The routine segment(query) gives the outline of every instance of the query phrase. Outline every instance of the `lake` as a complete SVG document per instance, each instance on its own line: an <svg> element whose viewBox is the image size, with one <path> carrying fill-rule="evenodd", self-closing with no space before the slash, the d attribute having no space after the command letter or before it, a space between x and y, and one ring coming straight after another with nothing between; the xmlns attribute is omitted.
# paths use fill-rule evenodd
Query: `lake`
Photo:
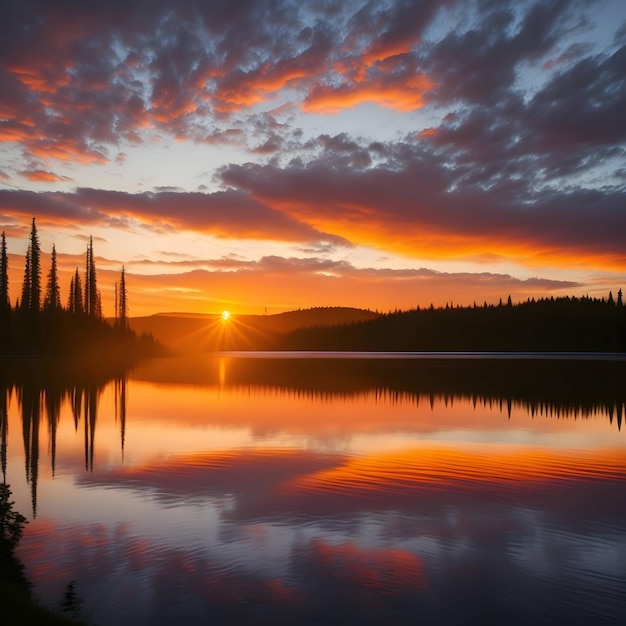
<svg viewBox="0 0 626 626"><path fill-rule="evenodd" d="M76 594L71 609L94 625L239 624L480 624L626 624L626 407L625 362L618 361L523 357L513 358L431 355L427 358L304 355L228 355L146 361L125 375L97 382L47 381L43 375L3 381L0 406L3 470L18 511L30 519L17 550L38 599L59 608L70 586Z"/></svg>

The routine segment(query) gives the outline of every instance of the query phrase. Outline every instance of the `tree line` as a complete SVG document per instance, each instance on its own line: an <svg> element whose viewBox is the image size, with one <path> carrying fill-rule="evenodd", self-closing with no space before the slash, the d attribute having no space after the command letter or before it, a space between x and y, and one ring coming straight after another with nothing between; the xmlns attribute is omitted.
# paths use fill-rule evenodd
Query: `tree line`
<svg viewBox="0 0 626 626"><path fill-rule="evenodd" d="M82 278L78 266L70 281L69 292L66 307L62 303L58 272L56 246L52 246L49 269L44 286L42 279L41 248L35 218L33 218L25 257L24 274L20 295L12 307L9 290L9 265L5 232L2 232L0 244L0 353L20 355L72 355L101 350L107 352L124 347L129 350L137 338L128 327L128 299L124 266L122 266L119 282L115 284L115 313L112 325L106 321L103 312L101 293L98 284L92 236L86 248L84 274Z"/></svg>
<svg viewBox="0 0 626 626"><path fill-rule="evenodd" d="M567 297L532 299L515 304L509 299L496 305L454 306L419 308L407 311L396 311L381 315L375 319L334 326L302 328L278 338L273 349L302 350L412 351L541 351L626 352L626 308L620 288L615 299L611 292L607 298Z"/></svg>

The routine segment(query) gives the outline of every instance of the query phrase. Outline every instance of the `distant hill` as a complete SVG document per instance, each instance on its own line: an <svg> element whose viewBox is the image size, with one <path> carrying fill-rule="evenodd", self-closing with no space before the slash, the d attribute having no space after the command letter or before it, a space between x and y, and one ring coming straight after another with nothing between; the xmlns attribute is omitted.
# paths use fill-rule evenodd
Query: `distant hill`
<svg viewBox="0 0 626 626"><path fill-rule="evenodd" d="M275 347L277 337L301 328L323 327L340 325L377 319L379 314L371 311L345 307L320 307L269 315L234 315L225 321L219 314L169 313L161 313L145 317L130 318L130 328L139 334L146 333L152 335L159 342L176 351L196 353L219 350L246 350L265 349Z"/></svg>

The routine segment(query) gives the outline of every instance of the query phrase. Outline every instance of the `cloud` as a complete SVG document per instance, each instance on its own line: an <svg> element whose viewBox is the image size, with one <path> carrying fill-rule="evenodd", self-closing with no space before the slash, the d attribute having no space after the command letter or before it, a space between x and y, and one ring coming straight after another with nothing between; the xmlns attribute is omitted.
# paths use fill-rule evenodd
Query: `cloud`
<svg viewBox="0 0 626 626"><path fill-rule="evenodd" d="M426 93L434 86L431 80L424 74L417 71L413 63L407 63L395 58L365 69L363 79L337 85L314 84L304 100L302 107L305 112L334 114L367 102L375 103L380 106L402 112L409 112L424 106Z"/></svg>
<svg viewBox="0 0 626 626"><path fill-rule="evenodd" d="M396 308L405 310L419 306L443 306L453 300L454 304L470 306L476 301L482 305L484 299L493 304L510 294L514 302L559 292L569 295L589 291L589 287L575 282L536 277L523 280L506 274L461 272L457 273L436 272L428 269L406 270L355 268L351 263L324 258L288 258L273 256L257 260L203 259L163 264L160 274L158 262L147 275L144 261L126 263L129 284L133 292L132 315L141 315L147 312L181 310L203 313L227 309L247 313L262 314L267 306L270 314L314 306L343 306L385 311ZM181 291L195 296L182 298Z"/></svg>
<svg viewBox="0 0 626 626"><path fill-rule="evenodd" d="M551 51L576 18L570 3L565 0L556 0L543 3L522 3L520 7L514 7L513 3L489 3L484 5L476 19L466 30L452 29L441 39L431 44L424 56L424 69L436 85L429 94L430 99L439 103L450 103L460 101L473 104L487 104L494 105L514 87L521 64L535 61Z"/></svg>
<svg viewBox="0 0 626 626"><path fill-rule="evenodd" d="M545 79L556 77L560 82L544 95L563 89L588 101L587 92L612 98L617 112L622 101L610 90L622 74L620 56L594 76L590 44L574 41L564 48L565 37L588 30L579 7L563 0L540 3L503 3L472 6L457 2L406 2L401 0L330 7L305 7L292 2L261 4L247 1L237 12L194 0L178 8L157 0L146 13L143 0L130 0L124 4L75 6L65 1L51 5L33 0L6 9L2 30L3 52L0 64L0 138L18 144L29 157L53 162L102 163L119 157L122 142L141 143L146 129L158 130L181 140L251 146L255 154L274 154L282 147L277 134L255 143L245 136L253 124L236 127L219 121L278 97L277 108L299 104L305 112L336 112L367 102L402 112L429 106L486 106L488 116L503 119L503 104L521 92L520 83L525 66L540 68ZM593 87L560 78L556 71L577 61L576 74L594 77ZM553 101L555 111L594 113L591 103L580 109L563 100L564 93ZM551 128L549 119L537 131ZM605 124L620 122L613 115Z"/></svg>
<svg viewBox="0 0 626 626"><path fill-rule="evenodd" d="M72 192L45 192L39 193L10 190L0 190L0 209L8 214L41 216L56 222L106 225L122 228L130 228L131 221L136 220L147 225L203 232L221 237L302 242L327 241L340 245L349 245L346 239L318 231L304 222L294 219L251 198L246 194L233 190L220 191L211 194L196 192L181 192L166 190L136 194L83 188Z"/></svg>
<svg viewBox="0 0 626 626"><path fill-rule="evenodd" d="M554 77L552 81L533 98L523 121L528 124L532 133L533 146L539 151L564 153L568 150L583 150L590 147L621 146L623 155L623 145L626 140L626 122L622 113L626 102L626 45L610 55L603 54L593 57L586 57ZM585 150L579 157L590 157L589 153Z"/></svg>
<svg viewBox="0 0 626 626"><path fill-rule="evenodd" d="M41 170L26 170L21 172L21 175L27 178L32 181L37 182L52 182L65 181L70 180L68 177L60 176L51 171Z"/></svg>
<svg viewBox="0 0 626 626"><path fill-rule="evenodd" d="M486 189L479 183L487 177L485 172L476 180L477 172L461 170L451 173L440 156L420 153L420 146L406 144L389 147L390 156L388 165L359 170L341 163L342 150L333 149L305 167L248 164L230 166L221 173L224 182L249 193L261 202L279 209L320 229L337 234L353 242L387 249L418 258L459 258L488 253L516 259L531 266L548 261L556 265L568 265L575 256L582 257L599 266L625 267L626 261L620 236L626 227L626 215L622 209L623 193L620 189L588 190L583 188L567 190L547 189L536 191L524 181L496 180Z"/></svg>
<svg viewBox="0 0 626 626"><path fill-rule="evenodd" d="M158 0L146 12L143 0L130 0L124 4L79 6L64 1L51 5L34 0L28 0L6 9L0 36L3 42L0 82L3 87L0 100L1 138L18 143L30 158L101 164L112 158L113 148L125 141L140 143L145 128L158 128L177 138L211 141L239 139L227 128L207 129L206 119L221 120L233 113L276 98L280 91L289 91L309 109L338 108L337 96L346 98L343 107L369 101L405 111L420 105L428 80L404 63L402 70L391 58L412 48L438 10L438 3L394 3L335 8L305 7L292 2L263 4L248 1L236 11L225 10L216 4L191 0L183 9ZM342 77L350 87L337 89L332 84Z"/></svg>

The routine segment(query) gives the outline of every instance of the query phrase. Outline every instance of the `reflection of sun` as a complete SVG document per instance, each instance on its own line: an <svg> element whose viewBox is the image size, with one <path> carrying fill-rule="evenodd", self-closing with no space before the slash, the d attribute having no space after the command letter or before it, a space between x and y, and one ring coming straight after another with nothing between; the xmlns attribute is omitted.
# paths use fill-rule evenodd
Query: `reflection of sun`
<svg viewBox="0 0 626 626"><path fill-rule="evenodd" d="M223 321L227 321L230 317L230 313L226 310L222 312L221 317Z"/></svg>

